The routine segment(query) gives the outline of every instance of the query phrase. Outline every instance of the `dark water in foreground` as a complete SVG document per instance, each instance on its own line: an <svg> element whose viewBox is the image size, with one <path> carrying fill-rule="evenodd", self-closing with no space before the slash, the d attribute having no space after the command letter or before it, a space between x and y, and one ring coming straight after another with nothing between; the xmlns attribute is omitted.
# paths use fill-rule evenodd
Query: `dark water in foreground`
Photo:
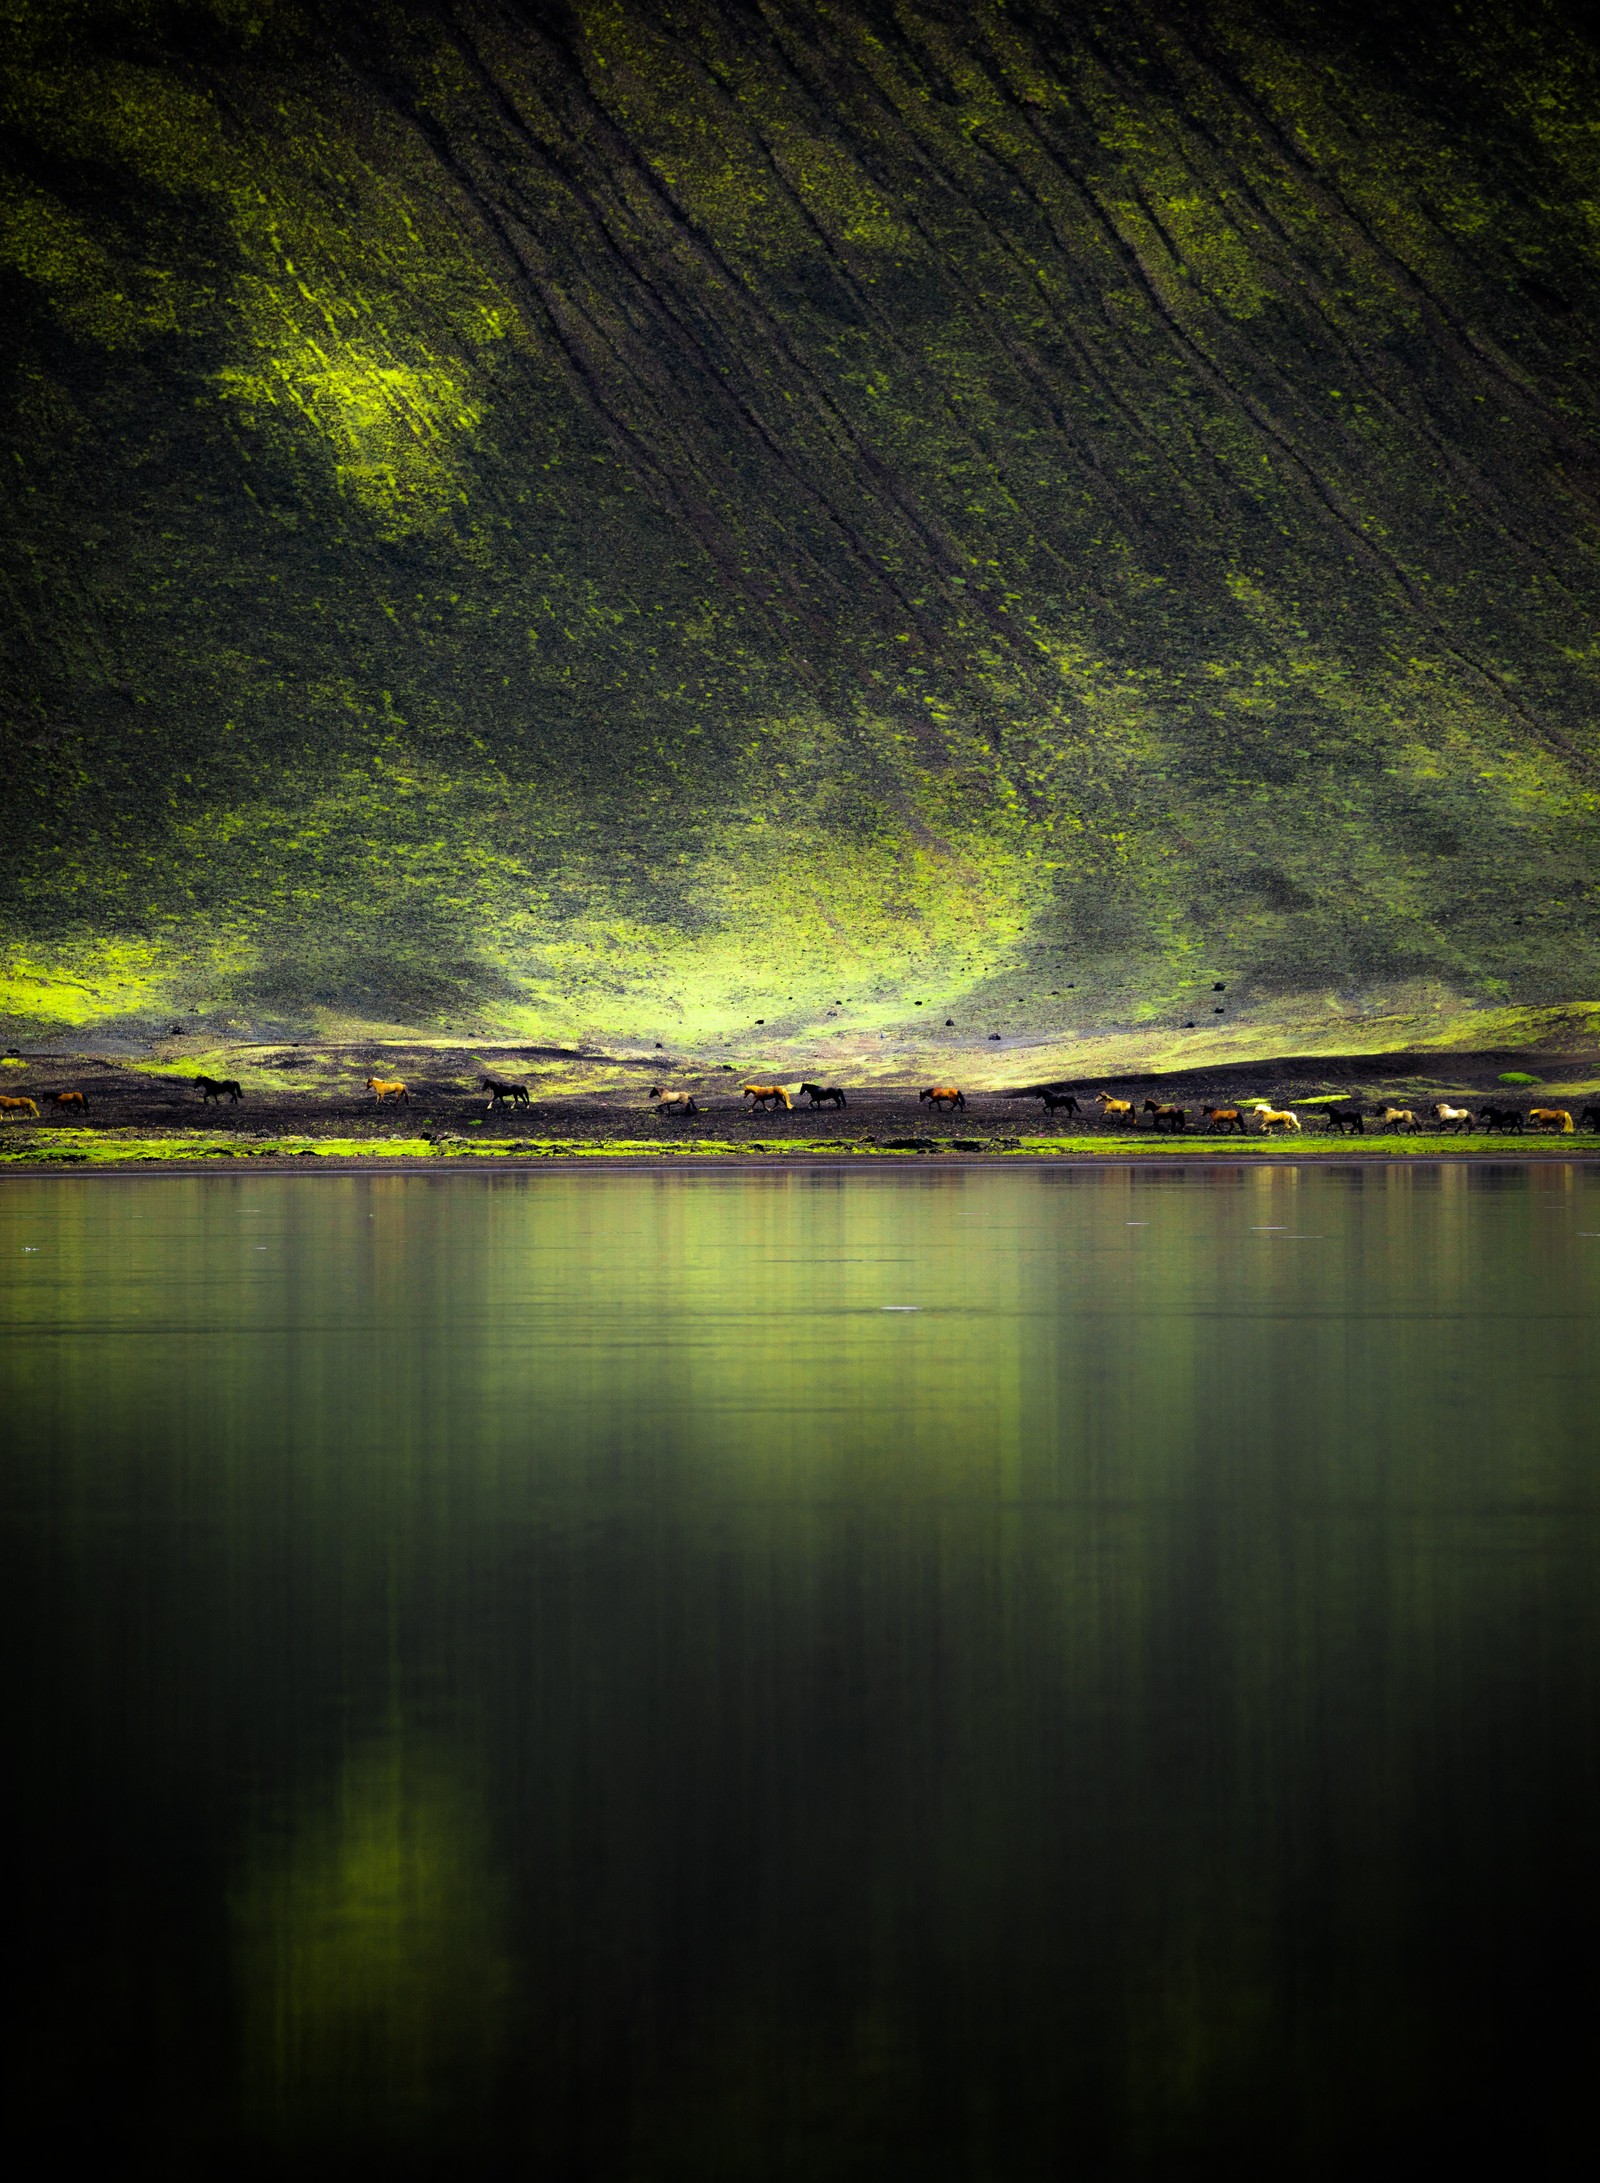
<svg viewBox="0 0 1600 2183"><path fill-rule="evenodd" d="M8 1660L13 2033L2 2129L131 2173L768 2179L1386 2174L1468 2151L1525 2176L1587 2167L1600 2030L1599 1174L1497 1167L395 1178L8 1180L0 1188L0 1412L6 1423L0 1606Z"/></svg>

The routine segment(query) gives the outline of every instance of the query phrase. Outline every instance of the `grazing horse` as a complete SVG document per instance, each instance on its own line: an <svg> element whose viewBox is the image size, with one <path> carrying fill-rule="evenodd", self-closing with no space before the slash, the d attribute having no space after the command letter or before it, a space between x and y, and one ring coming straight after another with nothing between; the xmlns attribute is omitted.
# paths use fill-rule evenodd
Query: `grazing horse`
<svg viewBox="0 0 1600 2183"><path fill-rule="evenodd" d="M780 1105L786 1110L792 1111L792 1102L787 1089L782 1086L765 1086L753 1084L747 1084L742 1087L742 1096L751 1100L757 1109L772 1105Z"/></svg>
<svg viewBox="0 0 1600 2183"><path fill-rule="evenodd" d="M203 1103L220 1102L224 1097L237 1104L243 1097L242 1089L238 1080L217 1079L206 1075L197 1075L194 1081L202 1089Z"/></svg>
<svg viewBox="0 0 1600 2183"><path fill-rule="evenodd" d="M1457 1107L1444 1102L1435 1102L1431 1108L1431 1113L1442 1129L1455 1129L1463 1133L1472 1131L1474 1119L1472 1113L1466 1107Z"/></svg>
<svg viewBox="0 0 1600 2183"><path fill-rule="evenodd" d="M1225 1132L1231 1128L1240 1134L1245 1134L1245 1123L1243 1114L1237 1106L1211 1106L1200 1109L1201 1120L1210 1123L1212 1127L1220 1132Z"/></svg>
<svg viewBox="0 0 1600 2183"><path fill-rule="evenodd" d="M651 1087L647 1096L650 1100L659 1102L659 1111L686 1114L698 1114L700 1111L692 1094L683 1090L667 1091L660 1087Z"/></svg>
<svg viewBox="0 0 1600 2183"><path fill-rule="evenodd" d="M45 1102L62 1109L76 1109L86 1112L87 1106L86 1094L80 1090L70 1089L57 1091L48 1095Z"/></svg>
<svg viewBox="0 0 1600 2183"><path fill-rule="evenodd" d="M1548 1108L1531 1108L1527 1118L1529 1127L1536 1131L1567 1134L1574 1132L1573 1116L1567 1110Z"/></svg>
<svg viewBox="0 0 1600 2183"><path fill-rule="evenodd" d="M1280 1128L1288 1132L1301 1133L1301 1124L1297 1115L1288 1110L1276 1110L1263 1106L1256 1111L1261 1135L1270 1134L1273 1129Z"/></svg>
<svg viewBox="0 0 1600 2183"><path fill-rule="evenodd" d="M1365 1111L1359 1104L1350 1103L1340 1107L1328 1107L1327 1112L1328 1129L1333 1133L1365 1134Z"/></svg>
<svg viewBox="0 0 1600 2183"><path fill-rule="evenodd" d="M0 1095L0 1117L20 1116L25 1113L37 1121L40 1117L38 1106L31 1097L25 1096Z"/></svg>
<svg viewBox="0 0 1600 2183"><path fill-rule="evenodd" d="M1058 1092L1043 1090L1034 1095L1041 1099L1047 1112L1063 1111L1076 1117L1080 1112L1080 1106L1074 1095L1069 1092Z"/></svg>
<svg viewBox="0 0 1600 2183"><path fill-rule="evenodd" d="M381 1080L370 1076L366 1081L366 1087L374 1092L376 1103L381 1104L387 1099L392 1099L397 1104L409 1105L409 1094L406 1084L401 1080Z"/></svg>
<svg viewBox="0 0 1600 2183"><path fill-rule="evenodd" d="M919 1091L919 1103L929 1103L938 1108L957 1107L964 1109L966 1104L963 1093L954 1086L934 1086Z"/></svg>
<svg viewBox="0 0 1600 2183"><path fill-rule="evenodd" d="M1148 1097L1144 1103L1142 1111L1152 1116L1152 1130L1166 1127L1175 1133L1183 1131L1187 1123L1187 1110L1173 1103L1160 1103Z"/></svg>
<svg viewBox="0 0 1600 2183"><path fill-rule="evenodd" d="M1588 1106L1583 1111L1581 1122L1581 1128L1600 1131L1600 1106Z"/></svg>
<svg viewBox="0 0 1600 2183"><path fill-rule="evenodd" d="M1489 1106L1480 1111L1479 1120L1485 1131L1501 1130L1508 1133L1522 1134L1524 1129L1524 1118L1521 1110L1514 1107Z"/></svg>
<svg viewBox="0 0 1600 2183"><path fill-rule="evenodd" d="M1374 1117L1379 1126L1388 1125L1395 1130L1404 1129L1414 1132L1419 1126L1417 1116L1413 1110L1399 1108L1392 1106L1383 1106Z"/></svg>
<svg viewBox="0 0 1600 2183"><path fill-rule="evenodd" d="M525 1086L485 1075L480 1080L480 1089L490 1094L488 1105L491 1109L497 1104L508 1101L515 1105L525 1106L529 1104L529 1094Z"/></svg>
<svg viewBox="0 0 1600 2183"><path fill-rule="evenodd" d="M1095 1103L1100 1107L1102 1119L1125 1122L1130 1126L1137 1126L1137 1116L1131 1100L1119 1100L1103 1092L1095 1095Z"/></svg>
<svg viewBox="0 0 1600 2183"><path fill-rule="evenodd" d="M811 1108L818 1109L825 1105L844 1110L847 1104L845 1092L840 1087L824 1087L807 1082L800 1085L800 1093L809 1097Z"/></svg>

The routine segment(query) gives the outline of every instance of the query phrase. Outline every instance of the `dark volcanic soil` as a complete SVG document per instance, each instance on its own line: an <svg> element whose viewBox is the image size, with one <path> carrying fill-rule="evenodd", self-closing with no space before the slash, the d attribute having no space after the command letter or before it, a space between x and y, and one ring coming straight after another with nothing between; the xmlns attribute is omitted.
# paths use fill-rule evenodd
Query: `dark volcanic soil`
<svg viewBox="0 0 1600 2183"><path fill-rule="evenodd" d="M46 1104L50 1092L71 1087L87 1093L89 1125L119 1131L188 1131L201 1127L248 1137L292 1134L343 1139L445 1132L484 1141L602 1144L623 1139L698 1139L748 1145L802 1142L888 1145L914 1138L981 1145L1022 1135L1125 1134L1125 1126L1103 1122L1091 1102L1096 1090L1183 1105L1195 1132L1202 1106L1250 1096L1302 1107L1302 1119L1316 1129L1319 1107L1333 1098L1426 1107L1433 1098L1525 1108L1553 1097L1577 1110L1581 1097L1570 1088L1600 1074L1600 1056L1424 1055L1282 1058L1252 1067L1077 1081L1072 1087L1083 1109L1078 1117L1049 1112L1035 1092L968 1092L964 1110L934 1110L909 1089L845 1087L848 1107L814 1109L797 1097L793 1111L755 1111L738 1097L738 1076L726 1072L644 1071L636 1084L592 1092L543 1094L534 1080L527 1107L491 1106L475 1087L483 1062L474 1051L416 1050L352 1064L349 1056L300 1051L295 1056L297 1073L323 1066L330 1070L327 1088L261 1086L259 1056L240 1102L205 1100L186 1068L157 1075L107 1059L63 1053L27 1056L26 1067L7 1069L1 1089L40 1101L44 1122L82 1126L85 1116ZM674 1088L692 1090L700 1110L694 1117L665 1113L645 1096L653 1072ZM362 1081L369 1065L377 1074L404 1076L411 1103L378 1107ZM1500 1083L1508 1069L1538 1076L1553 1089ZM497 1060L496 1073L516 1082L517 1066Z"/></svg>

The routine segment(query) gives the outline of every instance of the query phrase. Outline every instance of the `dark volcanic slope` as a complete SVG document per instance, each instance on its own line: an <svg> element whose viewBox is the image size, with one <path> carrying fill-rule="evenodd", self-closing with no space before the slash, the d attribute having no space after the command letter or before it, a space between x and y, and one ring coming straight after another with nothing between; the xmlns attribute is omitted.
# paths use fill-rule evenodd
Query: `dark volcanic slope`
<svg viewBox="0 0 1600 2183"><path fill-rule="evenodd" d="M1370 997L1410 980L1465 999L1551 1000L1600 992L1588 868L1596 783L1600 61L1577 8L1128 4L383 5L13 3L0 218L13 459L6 465L6 914L21 941L4 1006L34 1022L150 1020L181 1007L289 1024L318 1014L697 1040L730 1025L1058 993L1080 1026L1191 1012L1215 976L1235 995Z"/></svg>

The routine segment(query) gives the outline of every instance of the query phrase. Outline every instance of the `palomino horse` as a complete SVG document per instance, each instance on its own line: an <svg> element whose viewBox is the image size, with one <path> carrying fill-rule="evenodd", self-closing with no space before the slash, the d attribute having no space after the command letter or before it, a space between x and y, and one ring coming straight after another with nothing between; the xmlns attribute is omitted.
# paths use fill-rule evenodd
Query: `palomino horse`
<svg viewBox="0 0 1600 2183"><path fill-rule="evenodd" d="M1473 1127L1474 1117L1468 1108L1454 1106L1444 1102L1435 1102L1430 1111L1443 1130L1454 1129L1463 1133L1471 1131Z"/></svg>
<svg viewBox="0 0 1600 2183"><path fill-rule="evenodd" d="M1167 1128L1175 1133L1184 1131L1187 1124L1187 1110L1173 1103L1163 1103L1147 1098L1143 1105L1142 1111L1151 1115L1153 1129Z"/></svg>
<svg viewBox="0 0 1600 2183"><path fill-rule="evenodd" d="M1276 1110L1264 1106L1256 1110L1257 1120L1262 1134L1269 1134L1275 1129L1281 1129L1287 1132L1300 1133L1302 1125L1297 1115L1288 1110Z"/></svg>
<svg viewBox="0 0 1600 2183"><path fill-rule="evenodd" d="M198 1074L193 1081L202 1089L203 1103L219 1102L226 1097L233 1103L238 1103L243 1097L241 1085L237 1080L224 1080Z"/></svg>
<svg viewBox="0 0 1600 2183"><path fill-rule="evenodd" d="M1386 1125L1395 1130L1416 1131L1420 1125L1414 1111L1391 1106L1383 1106L1374 1118L1380 1127Z"/></svg>
<svg viewBox="0 0 1600 2183"><path fill-rule="evenodd" d="M1120 1100L1103 1092L1095 1095L1095 1103L1100 1107L1102 1118L1111 1121L1125 1122L1130 1126L1137 1126L1137 1117L1131 1100Z"/></svg>
<svg viewBox="0 0 1600 2183"><path fill-rule="evenodd" d="M963 1093L956 1087L946 1085L925 1088L919 1091L919 1103L928 1103L941 1109L958 1107L964 1109L966 1104Z"/></svg>
<svg viewBox="0 0 1600 2183"><path fill-rule="evenodd" d="M659 1087L652 1087L647 1094L648 1100L659 1102L659 1111L680 1113L685 1115L696 1114L700 1111L691 1093L681 1090L669 1091Z"/></svg>
<svg viewBox="0 0 1600 2183"><path fill-rule="evenodd" d="M37 1121L40 1117L38 1106L31 1097L26 1096L0 1095L0 1118L28 1115Z"/></svg>
<svg viewBox="0 0 1600 2183"><path fill-rule="evenodd" d="M508 1101L515 1105L525 1106L529 1104L529 1094L526 1086L489 1076L480 1078L480 1089L491 1094L487 1105L492 1109L495 1105Z"/></svg>
<svg viewBox="0 0 1600 2183"><path fill-rule="evenodd" d="M845 1108L847 1104L845 1092L840 1087L823 1087L813 1083L807 1082L800 1085L800 1093L809 1097L811 1108L816 1109L826 1105L839 1109Z"/></svg>
<svg viewBox="0 0 1600 2183"><path fill-rule="evenodd" d="M788 1090L782 1086L766 1086L754 1084L747 1084L741 1087L742 1096L752 1101L754 1108L759 1109L771 1105L780 1105L786 1110L792 1111L792 1103Z"/></svg>
<svg viewBox="0 0 1600 2183"><path fill-rule="evenodd" d="M370 1076L366 1081L366 1087L374 1092L376 1103L381 1104L387 1099L392 1099L396 1103L409 1105L409 1094L406 1084L401 1080L381 1080Z"/></svg>
<svg viewBox="0 0 1600 2183"><path fill-rule="evenodd" d="M1527 1118L1529 1127L1533 1130L1566 1134L1574 1131L1573 1118L1569 1111L1549 1108L1531 1108Z"/></svg>
<svg viewBox="0 0 1600 2183"><path fill-rule="evenodd" d="M86 1094L77 1089L59 1090L46 1096L46 1102L62 1109L74 1109L86 1112L87 1106Z"/></svg>

